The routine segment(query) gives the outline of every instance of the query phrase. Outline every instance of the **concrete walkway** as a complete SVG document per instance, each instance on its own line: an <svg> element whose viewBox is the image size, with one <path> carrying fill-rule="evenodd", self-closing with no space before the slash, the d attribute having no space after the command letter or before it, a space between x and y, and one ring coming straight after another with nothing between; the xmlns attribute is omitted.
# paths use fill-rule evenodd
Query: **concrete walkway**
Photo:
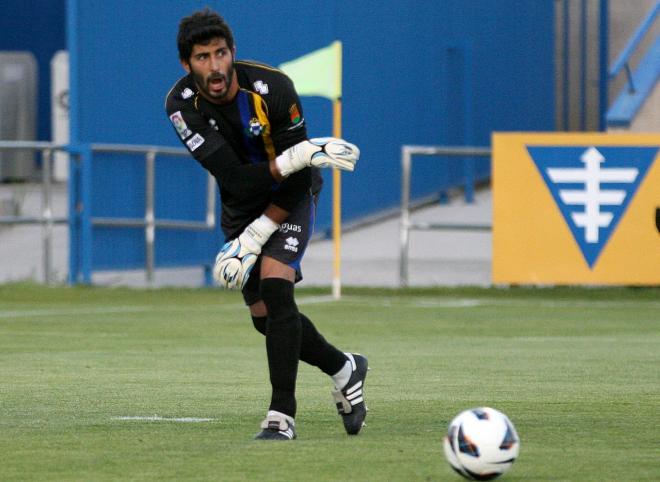
<svg viewBox="0 0 660 482"><path fill-rule="evenodd" d="M491 257L491 232L440 231L412 231L410 239L410 286L457 285L490 285ZM393 287L399 285L399 262L400 246L399 219L397 218L345 233L342 240L342 284L346 286L372 286ZM28 225L8 226L0 225L0 283L23 280L44 281L44 266L41 227ZM455 199L449 204L433 206L416 211L412 217L413 221L490 224L492 210L490 190L478 191L474 203L468 204L461 199ZM316 240L308 248L303 263L304 279L300 286L329 286L332 278L333 245L331 240ZM10 215L17 205L21 214L38 216L41 209L40 185L0 185L0 216ZM154 286L200 286L203 281L202 268L156 269ZM68 267L68 227L57 225L54 229L53 260L55 281L66 282ZM96 273L93 277L94 284L117 286L121 285L138 287L147 286L144 271L128 271ZM56 185L54 189L54 216L65 216L67 210L66 185Z"/></svg>

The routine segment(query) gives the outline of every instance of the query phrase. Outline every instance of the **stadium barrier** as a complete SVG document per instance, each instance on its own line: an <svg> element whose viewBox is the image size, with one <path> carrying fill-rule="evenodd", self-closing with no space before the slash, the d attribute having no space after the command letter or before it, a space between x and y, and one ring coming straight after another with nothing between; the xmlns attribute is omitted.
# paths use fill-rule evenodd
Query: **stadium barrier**
<svg viewBox="0 0 660 482"><path fill-rule="evenodd" d="M410 217L411 209L410 197L411 193L412 160L414 156L480 157L491 157L491 149L485 147L463 146L433 146L403 145L401 153L401 168L402 172L401 195L400 241L399 286L406 287L409 283L409 245L410 231L447 230L476 231L492 231L492 224L446 223L412 222ZM467 200L471 201L473 197L474 182L471 170L467 168L465 185Z"/></svg>
<svg viewBox="0 0 660 482"><path fill-rule="evenodd" d="M52 172L53 156L56 151L65 151L67 147L48 142L32 141L8 141L2 140L0 144L0 150L25 150L42 152L42 171L41 176L42 198L41 216L0 216L0 225L7 225L12 226L20 224L42 225L42 235L44 280L45 284L51 284L53 280L52 245L53 237L53 225L58 224L67 224L70 220L66 217L53 217L52 184Z"/></svg>
<svg viewBox="0 0 660 482"><path fill-rule="evenodd" d="M39 141L0 141L0 150L25 150L41 152L42 156L41 184L42 188L42 207L40 216L0 216L0 225L15 225L24 224L41 225L43 229L42 239L43 255L44 282L50 285L53 281L53 225L58 224L70 224L69 283L91 282L91 227L96 226L120 228L125 227L144 228L145 250L145 269L147 282L152 283L154 278L155 260L155 228L162 228L186 230L213 230L216 226L216 212L215 181L211 175L207 175L206 198L206 213L204 221L197 221L174 219L156 219L154 209L155 177L155 161L157 155L177 156L188 157L187 149L158 146L109 144L92 144L87 147L73 149L69 146ZM85 177L86 160L91 160L92 153L137 154L145 154L145 199L144 216L140 218L92 217L87 209L91 195L89 183L80 180ZM63 218L53 216L52 175L54 153L58 151L70 153L72 172L69 184L69 214Z"/></svg>
<svg viewBox="0 0 660 482"><path fill-rule="evenodd" d="M216 213L215 181L209 173L206 178L206 208L204 221L197 221L181 219L156 219L154 210L155 190L155 161L157 155L189 157L187 149L148 145L99 144L80 146L74 150L72 169L73 175L70 180L69 209L77 215L70 217L71 235L71 246L69 280L71 284L81 282L87 284L91 283L92 269L92 227L127 228L143 228L145 244L145 271L147 284L151 285L154 280L155 260L156 228L161 228L194 231L213 231L216 226ZM91 205L91 161L93 153L128 154L145 154L145 197L144 216L135 218L115 217L93 217L85 206ZM210 267L205 266L205 284L211 284Z"/></svg>

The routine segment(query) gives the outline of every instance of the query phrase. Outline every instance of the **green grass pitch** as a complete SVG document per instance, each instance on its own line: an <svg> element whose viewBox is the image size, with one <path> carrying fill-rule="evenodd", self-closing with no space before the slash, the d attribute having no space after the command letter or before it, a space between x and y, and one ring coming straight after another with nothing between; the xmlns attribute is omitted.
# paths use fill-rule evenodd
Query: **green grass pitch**
<svg viewBox="0 0 660 482"><path fill-rule="evenodd" d="M443 458L441 441L449 421L463 409L487 405L507 413L522 438L520 457L503 481L639 481L660 479L660 289L526 289L448 289L392 290L346 289L343 301L333 302L320 290L298 290L299 307L336 346L368 355L371 367L365 390L369 409L366 426L358 437L347 437L332 403L330 379L315 369L301 364L298 382L298 439L290 443L252 441L267 408L269 388L263 337L254 331L239 294L210 290L142 290L87 288L48 288L29 284L0 285L0 480L63 480L67 481L124 480L319 481L460 481Z"/></svg>

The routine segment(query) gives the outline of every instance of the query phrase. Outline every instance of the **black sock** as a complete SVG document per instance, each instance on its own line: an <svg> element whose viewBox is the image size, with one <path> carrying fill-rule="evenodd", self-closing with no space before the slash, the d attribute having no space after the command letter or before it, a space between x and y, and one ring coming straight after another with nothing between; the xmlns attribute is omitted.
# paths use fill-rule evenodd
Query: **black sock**
<svg viewBox="0 0 660 482"><path fill-rule="evenodd" d="M347 359L343 352L342 352L326 341L324 337L318 332L314 325L304 313L299 313L302 327L302 338L300 356L300 360L317 367L325 373L331 376L337 373L344 365ZM267 316L259 317L252 316L253 324L256 330L264 335L266 334Z"/></svg>
<svg viewBox="0 0 660 482"><path fill-rule="evenodd" d="M293 296L293 282L278 278L265 278L260 281L260 293L268 312L268 317L266 325L266 345L272 392L270 409L295 417L296 411L295 389L302 334L300 317Z"/></svg>
<svg viewBox="0 0 660 482"><path fill-rule="evenodd" d="M331 376L339 372L347 360L346 355L329 343L326 340L317 330L312 322L304 314L300 313L302 328L302 339L300 359L309 364L317 367L327 374Z"/></svg>

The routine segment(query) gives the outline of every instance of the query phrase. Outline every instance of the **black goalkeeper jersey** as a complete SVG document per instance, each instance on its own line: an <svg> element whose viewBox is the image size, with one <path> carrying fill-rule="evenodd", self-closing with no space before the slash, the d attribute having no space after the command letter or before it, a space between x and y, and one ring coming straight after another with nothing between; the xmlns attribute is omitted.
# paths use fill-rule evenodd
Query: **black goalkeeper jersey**
<svg viewBox="0 0 660 482"><path fill-rule="evenodd" d="M247 224L262 214L267 205L272 202L289 211L309 192L318 193L321 187L321 177L317 168L307 168L292 175L280 184L274 181L268 170L268 162L283 151L307 138L306 128L301 104L292 82L283 72L263 64L236 60L234 65L240 88L232 103L219 105L209 102L199 93L192 75L187 75L178 80L166 97L166 110L179 138L195 159L214 175L220 189L222 204L222 228L227 240L237 236ZM239 162L244 169L234 169ZM230 168L234 174L229 178Z"/></svg>

